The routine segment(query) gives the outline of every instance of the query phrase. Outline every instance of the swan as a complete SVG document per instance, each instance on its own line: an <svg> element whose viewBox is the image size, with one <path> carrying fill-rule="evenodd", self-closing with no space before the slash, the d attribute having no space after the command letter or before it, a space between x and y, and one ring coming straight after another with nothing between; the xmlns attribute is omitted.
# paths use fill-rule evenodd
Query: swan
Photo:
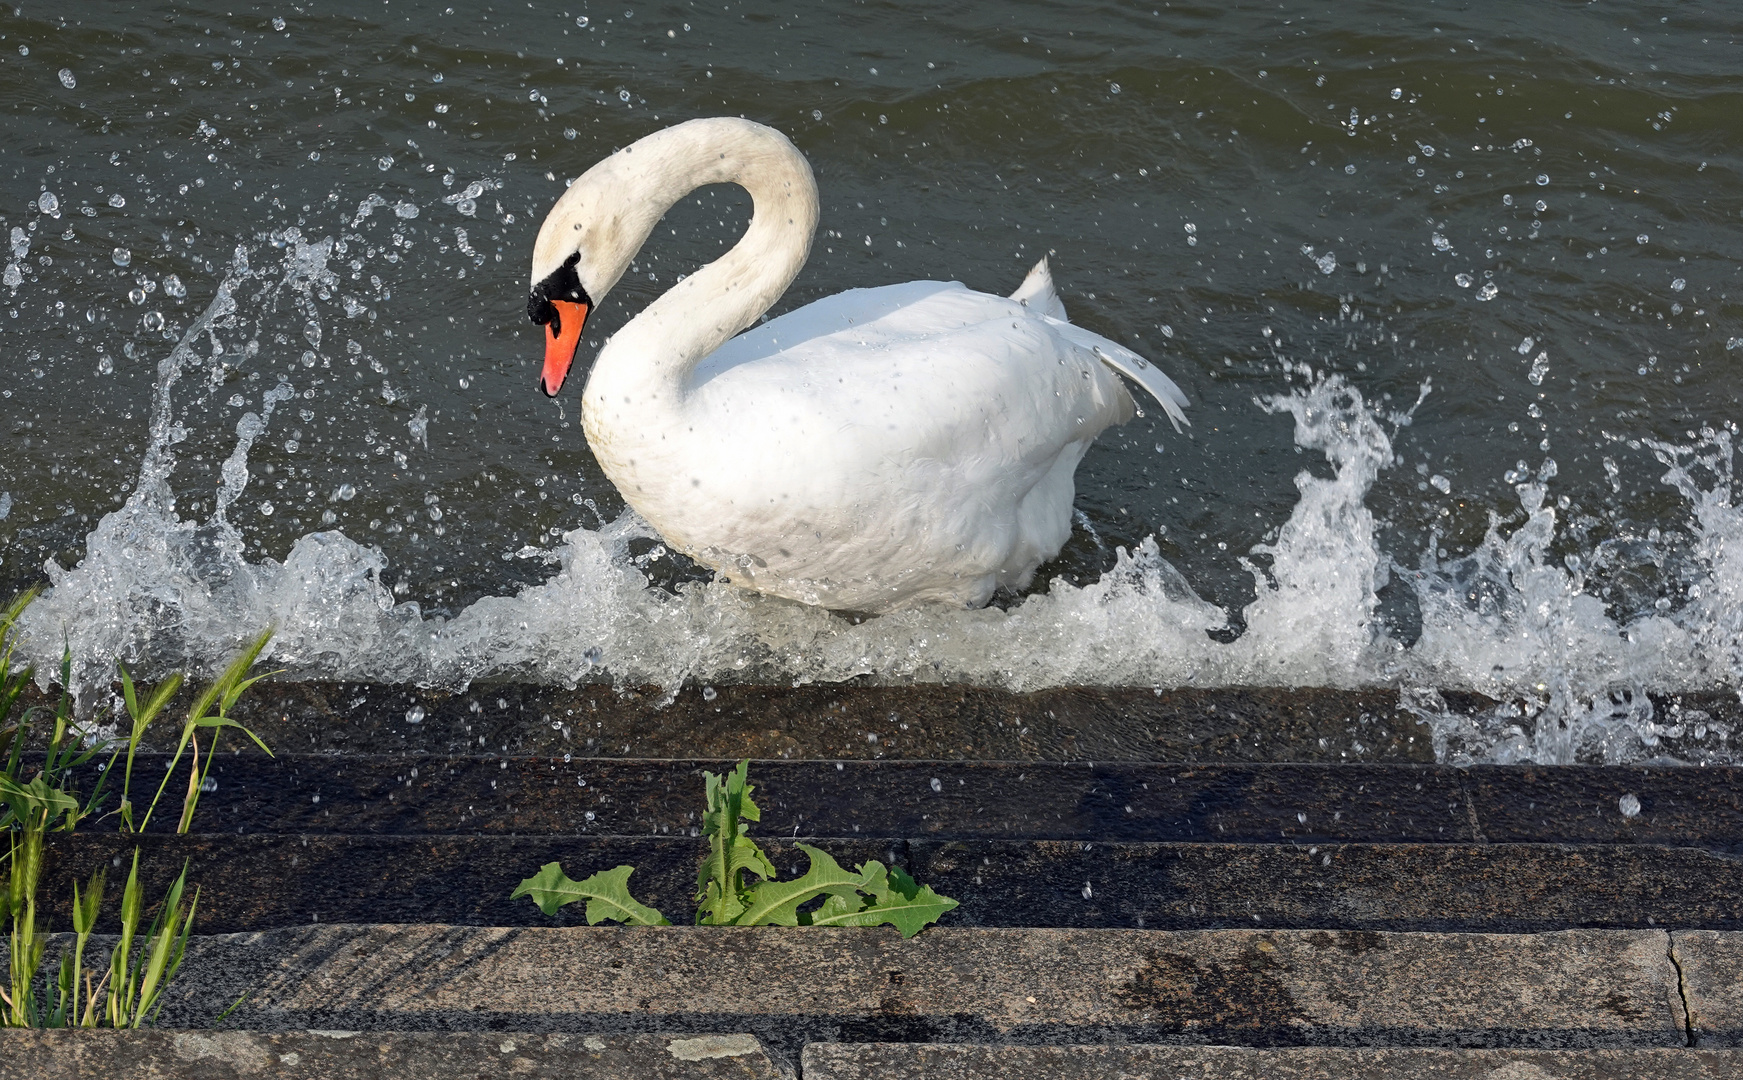
<svg viewBox="0 0 1743 1080"><path fill-rule="evenodd" d="M1074 470L1096 435L1136 412L1121 375L1153 394L1178 429L1189 401L1172 380L1135 352L1068 322L1044 258L1009 298L974 291L957 282L920 281L844 291L750 328L785 291L807 259L819 213L817 188L807 159L777 130L742 118L703 118L662 129L608 156L571 183L539 228L532 255L529 317L546 329L541 391L555 397L572 365L588 314L607 296L670 206L704 184L737 183L753 198L752 220L737 245L657 298L600 347L582 393L582 431L605 474L667 544L741 587L831 609L878 614L930 604L979 607L1001 587L1022 588L1070 537Z"/></svg>

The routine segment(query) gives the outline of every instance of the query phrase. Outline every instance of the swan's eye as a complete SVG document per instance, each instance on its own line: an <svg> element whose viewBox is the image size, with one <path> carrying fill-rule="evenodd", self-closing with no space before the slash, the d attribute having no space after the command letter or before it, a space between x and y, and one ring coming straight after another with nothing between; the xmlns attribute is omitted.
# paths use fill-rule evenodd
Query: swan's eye
<svg viewBox="0 0 1743 1080"><path fill-rule="evenodd" d="M559 318L553 301L564 301L583 304L591 307L591 301L581 284L576 269L579 258L579 252L571 255L560 267L534 286L528 301L527 311L529 319L536 324L551 324Z"/></svg>

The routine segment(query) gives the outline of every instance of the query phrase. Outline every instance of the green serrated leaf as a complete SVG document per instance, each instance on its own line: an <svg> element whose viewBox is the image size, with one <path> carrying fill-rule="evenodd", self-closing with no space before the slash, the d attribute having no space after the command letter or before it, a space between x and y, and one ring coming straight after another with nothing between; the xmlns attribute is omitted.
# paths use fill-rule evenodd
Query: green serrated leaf
<svg viewBox="0 0 1743 1080"><path fill-rule="evenodd" d="M635 869L627 864L597 873L579 882L568 879L557 861L544 865L536 875L522 881L511 895L510 900L528 895L547 916L554 915L560 907L583 900L587 901L586 916L589 926L610 920L630 925L671 925L662 913L635 900L629 891L628 880Z"/></svg>
<svg viewBox="0 0 1743 1080"><path fill-rule="evenodd" d="M849 911L845 905L827 903L812 919L813 926L873 926L887 923L896 927L903 938L909 938L940 919L946 912L959 906L956 900L940 896L928 886L921 886L899 868L891 868L883 874L881 864L870 862L860 867L869 880L863 891L870 894L870 900L862 909Z"/></svg>
<svg viewBox="0 0 1743 1080"><path fill-rule="evenodd" d="M766 880L749 890L749 899L734 925L744 926L773 925L798 926L798 907L824 893L853 896L869 885L865 873L844 870L827 852L802 843L795 845L809 857L810 865L806 874L790 882Z"/></svg>

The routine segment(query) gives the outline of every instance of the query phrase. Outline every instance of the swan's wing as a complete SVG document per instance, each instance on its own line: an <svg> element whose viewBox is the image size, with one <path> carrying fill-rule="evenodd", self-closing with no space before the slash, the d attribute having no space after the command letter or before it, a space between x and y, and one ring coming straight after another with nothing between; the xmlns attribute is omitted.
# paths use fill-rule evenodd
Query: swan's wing
<svg viewBox="0 0 1743 1080"><path fill-rule="evenodd" d="M1177 432L1183 424L1190 425L1182 410L1191 403L1174 381L1144 357L1100 335L1057 318L1049 317L1045 320L1059 335L1073 344L1090 350L1106 365L1144 388L1162 405Z"/></svg>
<svg viewBox="0 0 1743 1080"><path fill-rule="evenodd" d="M825 297L744 331L726 342L696 366L690 381L699 386L741 365L815 353L821 344L834 339L835 344L875 349L955 331L1007 312L1008 301L969 290L960 283L922 280L880 287L852 289Z"/></svg>
<svg viewBox="0 0 1743 1080"><path fill-rule="evenodd" d="M1031 313L1063 322L1068 321L1067 313L1054 285L1047 259L1043 257L1033 268L1016 291L1011 294L1010 299L1024 305Z"/></svg>

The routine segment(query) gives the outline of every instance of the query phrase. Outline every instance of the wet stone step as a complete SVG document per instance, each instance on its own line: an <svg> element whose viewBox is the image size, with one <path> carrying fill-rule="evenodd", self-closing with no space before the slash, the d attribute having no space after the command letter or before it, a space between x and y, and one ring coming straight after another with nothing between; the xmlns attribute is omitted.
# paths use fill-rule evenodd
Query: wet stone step
<svg viewBox="0 0 1743 1080"><path fill-rule="evenodd" d="M373 684L267 681L248 692L235 714L279 752L468 754L490 751L518 755L691 759L754 758L1063 761L1434 761L1429 729L1399 705L1396 691L1256 688L1163 690L1083 686L1025 693L966 686L687 686L674 696L654 687L619 690L588 683L571 689L523 684L478 685L462 693ZM1454 710L1475 711L1495 704L1477 695L1442 694ZM147 737L154 748L172 748L176 732L167 724Z"/></svg>
<svg viewBox="0 0 1743 1080"><path fill-rule="evenodd" d="M1743 768L1598 767L1240 764L877 762L762 761L752 767L764 835L1242 843L1434 842L1660 844L1743 852ZM253 749L219 755L209 775L216 786L202 797L199 824L211 831L404 834L688 835L697 827L704 769L722 773L732 762L414 755L264 755ZM135 777L161 777L169 756L141 753L135 763ZM152 828L173 830L177 815L165 813ZM96 781L94 769L79 782L88 791Z"/></svg>
<svg viewBox="0 0 1743 1080"><path fill-rule="evenodd" d="M899 866L961 904L945 920L955 926L1156 928L1281 927L1328 929L1530 932L1589 927L1729 930L1743 928L1743 861L1702 849L1639 845L1452 844L1249 844L817 838L845 866L873 859ZM528 900L508 900L515 885L547 862L559 860L573 878L625 863L637 868L630 885L637 896L677 921L687 920L704 842L690 837L385 836L260 834L123 837L89 832L49 836L43 886L49 896L70 896L73 884L105 864L118 874L138 843L147 892L157 896L185 861L201 891L199 925L203 932L249 931L319 922L425 921L496 926L570 925L583 920L579 905L547 918ZM760 840L783 875L798 875L807 864L791 837Z"/></svg>

